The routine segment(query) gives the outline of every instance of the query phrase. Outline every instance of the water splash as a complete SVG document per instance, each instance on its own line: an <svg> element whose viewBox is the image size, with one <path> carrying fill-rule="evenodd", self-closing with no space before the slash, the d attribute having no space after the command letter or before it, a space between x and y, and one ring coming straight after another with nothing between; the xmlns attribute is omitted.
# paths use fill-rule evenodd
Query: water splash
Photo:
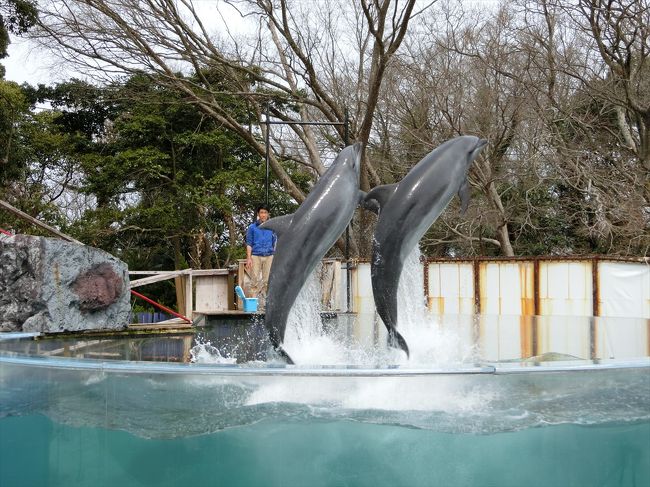
<svg viewBox="0 0 650 487"><path fill-rule="evenodd" d="M424 284L424 267L421 262L422 256L420 249L416 247L405 261L398 288L398 329L404 337L410 348L411 356L408 360L403 353L397 352L396 357L399 364L407 364L425 366L434 364L440 366L475 362L478 357L478 351L476 347L468 344L474 342L465 338L472 333L474 322L459 317L454 324L447 319L444 324L440 317L429 312L424 298L421 291Z"/></svg>
<svg viewBox="0 0 650 487"><path fill-rule="evenodd" d="M341 343L336 333L325 328L321 316L322 307L321 302L322 291L319 276L321 272L320 264L310 275L298 296L288 318L284 346L295 362L301 365L336 365L345 363L348 355L345 345Z"/></svg>
<svg viewBox="0 0 650 487"><path fill-rule="evenodd" d="M217 347L213 346L211 342L199 336L196 337L196 344L190 350L190 356L191 354L190 362L193 363L216 364L234 364L237 362L236 358L223 356Z"/></svg>
<svg viewBox="0 0 650 487"><path fill-rule="evenodd" d="M477 356L477 351L466 337L472 333L473 322L459 322L450 326L444 326L438 316L429 313L421 291L424 281L420 250L416 248L406 260L398 288L398 328L409 344L411 353L409 360L402 351L386 347L386 330L379 317L359 314L352 326L357 333L350 333L345 329L345 320L330 328L325 327L320 315L320 298L321 292L318 277L318 269L312 274L299 295L289 317L285 339L285 347L298 365L355 365L376 366L397 365L408 367L454 365L474 362Z"/></svg>
<svg viewBox="0 0 650 487"><path fill-rule="evenodd" d="M470 339L473 329L473 322L459 321L451 326L443 326L438 316L429 313L421 291L424 279L420 250L416 248L406 260L398 289L398 327L411 347L411 356L408 360L404 353L386 346L386 329L377 315L360 314L356 316L340 316L332 323L324 322L321 316L321 289L319 277L320 267L316 268L303 287L289 315L284 342L284 347L298 365L336 365L377 367L395 365L406 367L438 366L445 365L454 366L460 363L472 363L476 358L477 352L470 343L474 341Z"/></svg>

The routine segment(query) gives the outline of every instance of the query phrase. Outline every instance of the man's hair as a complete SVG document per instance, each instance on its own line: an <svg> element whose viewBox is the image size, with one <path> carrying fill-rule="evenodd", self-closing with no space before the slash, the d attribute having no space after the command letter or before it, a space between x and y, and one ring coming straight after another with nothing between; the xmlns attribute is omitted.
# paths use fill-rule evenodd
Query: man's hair
<svg viewBox="0 0 650 487"><path fill-rule="evenodd" d="M257 215L260 211L261 210L267 210L265 211L270 212L269 207L266 205L259 205L256 209L256 213Z"/></svg>

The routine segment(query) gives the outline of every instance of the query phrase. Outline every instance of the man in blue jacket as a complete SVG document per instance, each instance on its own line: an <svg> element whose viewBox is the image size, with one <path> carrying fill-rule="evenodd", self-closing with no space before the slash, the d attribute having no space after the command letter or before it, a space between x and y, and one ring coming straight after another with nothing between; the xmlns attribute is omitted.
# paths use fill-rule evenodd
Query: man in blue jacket
<svg viewBox="0 0 650 487"><path fill-rule="evenodd" d="M267 221L270 215L269 209L263 205L257 208L257 220L252 224L248 228L246 236L246 245L247 255L245 267L249 273L252 281L250 291L252 297L258 297L258 308L261 312L264 310L267 291L267 287L270 270L276 245L277 237L273 231L268 229L263 229L258 226Z"/></svg>

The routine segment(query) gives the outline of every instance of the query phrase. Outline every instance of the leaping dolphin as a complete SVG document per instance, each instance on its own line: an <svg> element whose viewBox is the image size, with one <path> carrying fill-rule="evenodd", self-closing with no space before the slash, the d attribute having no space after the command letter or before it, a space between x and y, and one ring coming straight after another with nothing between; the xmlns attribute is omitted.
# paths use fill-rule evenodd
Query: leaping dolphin
<svg viewBox="0 0 650 487"><path fill-rule="evenodd" d="M303 285L316 266L344 231L353 217L354 211L365 194L359 190L359 175L362 143L357 143L343 149L325 173L321 177L295 213L270 219L260 227L275 230L278 236L277 247L269 275L265 322L273 347L289 364L294 363L282 347L288 315Z"/></svg>
<svg viewBox="0 0 650 487"><path fill-rule="evenodd" d="M374 187L365 197L363 206L370 209L379 207L379 216L374 234L371 267L371 278L375 306L388 331L388 342L390 346L401 348L409 356L409 350L405 340L397 330L397 290L404 262L421 238L446 207L455 194L460 196L463 213L469 204L470 192L467 176L469 167L487 141L473 136L460 136L444 143L425 156L399 183Z"/></svg>

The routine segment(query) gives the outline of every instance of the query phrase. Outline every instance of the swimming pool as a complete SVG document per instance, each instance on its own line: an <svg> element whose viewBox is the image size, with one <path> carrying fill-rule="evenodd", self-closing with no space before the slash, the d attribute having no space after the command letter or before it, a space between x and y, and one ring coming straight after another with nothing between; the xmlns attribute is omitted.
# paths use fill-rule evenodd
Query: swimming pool
<svg viewBox="0 0 650 487"><path fill-rule="evenodd" d="M437 340L438 346L430 352L410 336L416 354L409 362L385 349L376 352L382 330L359 316L343 316L325 322L319 336L302 342L306 350L297 366L286 366L270 357L261 323L254 321L217 323L194 334L159 337L5 337L0 343L0 486L43 485L270 486L313 485L633 486L650 484L650 359L647 352L648 322L507 317L436 320L433 335L419 341ZM343 336L352 341L331 361L333 343L340 343Z"/></svg>

